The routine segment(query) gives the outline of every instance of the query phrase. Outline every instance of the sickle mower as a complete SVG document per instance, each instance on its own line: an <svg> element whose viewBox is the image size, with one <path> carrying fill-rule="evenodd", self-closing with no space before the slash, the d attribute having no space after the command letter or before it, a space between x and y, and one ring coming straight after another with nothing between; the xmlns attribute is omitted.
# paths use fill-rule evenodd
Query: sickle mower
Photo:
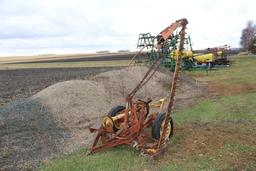
<svg viewBox="0 0 256 171"><path fill-rule="evenodd" d="M120 145L129 145L139 150L143 153L155 157L166 148L168 142L173 134L173 121L172 117L174 101L181 61L185 38L185 30L188 23L187 19L180 19L175 22L159 33L156 44L153 45L158 49L161 55L159 57L153 64L139 83L128 95L126 99L126 106L117 106L111 109L107 115L103 117L102 123L98 126L89 128L91 132L97 134L89 150L89 154L97 152ZM133 98L137 91L145 85L155 73L162 61L167 41L166 41L177 28L181 28L179 34L180 38L179 51L175 69L170 87L171 89L168 106L166 112L161 112L165 100L163 99L153 103L151 99L145 100L138 100L134 101ZM151 41L149 44L145 43L143 47L152 46ZM148 131L151 126L151 135L148 135ZM152 112L153 109L158 109L158 112Z"/></svg>

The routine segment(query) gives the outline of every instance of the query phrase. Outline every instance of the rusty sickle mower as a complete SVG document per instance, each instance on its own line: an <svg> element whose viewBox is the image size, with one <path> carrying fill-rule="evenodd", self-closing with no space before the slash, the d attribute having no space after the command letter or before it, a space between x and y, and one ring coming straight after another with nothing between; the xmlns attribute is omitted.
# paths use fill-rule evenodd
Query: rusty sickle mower
<svg viewBox="0 0 256 171"><path fill-rule="evenodd" d="M89 154L93 153L123 144L129 145L139 150L143 153L154 157L163 152L166 147L169 140L173 133L173 123L172 116L174 103L174 99L176 90L183 49L185 36L185 30L188 23L187 19L180 19L175 22L158 34L156 44L154 45L160 52L164 51L166 41L176 29L181 28L179 34L180 37L179 52L173 77L171 84L171 89L167 111L163 113L159 112L151 112L151 109L157 108L161 111L165 99L161 99L157 102L151 103L152 100L149 99L145 101L141 100L133 101L133 98L137 91L145 85L152 77L160 65L163 58L162 54L149 69L141 81L126 98L126 106L117 106L111 109L111 110L103 119L102 123L97 127L90 127L90 131L97 134L89 150ZM150 126L152 130L150 137L147 131Z"/></svg>

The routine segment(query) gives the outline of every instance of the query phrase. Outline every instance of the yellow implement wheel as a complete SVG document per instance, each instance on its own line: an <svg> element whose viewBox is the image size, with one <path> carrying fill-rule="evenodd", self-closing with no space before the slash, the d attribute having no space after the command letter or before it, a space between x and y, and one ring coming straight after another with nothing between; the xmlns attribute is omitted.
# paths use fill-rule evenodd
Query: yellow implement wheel
<svg viewBox="0 0 256 171"><path fill-rule="evenodd" d="M125 106L119 105L114 107L109 111L108 116L110 117L114 117L121 113L123 110L124 112ZM121 127L121 125L117 123L112 120L112 126L114 131L118 131Z"/></svg>
<svg viewBox="0 0 256 171"><path fill-rule="evenodd" d="M170 135L171 135L171 130L172 132L171 127L171 125L169 121L168 123L166 133L166 137L165 135L164 140L168 140ZM164 127L164 122L162 122L160 130L160 136L162 133L162 131Z"/></svg>

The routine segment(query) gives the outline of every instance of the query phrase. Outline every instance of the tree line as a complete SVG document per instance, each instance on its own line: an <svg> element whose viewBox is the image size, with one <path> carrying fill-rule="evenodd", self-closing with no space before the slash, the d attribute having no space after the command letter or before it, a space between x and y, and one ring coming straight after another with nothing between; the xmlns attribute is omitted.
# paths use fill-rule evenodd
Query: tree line
<svg viewBox="0 0 256 171"><path fill-rule="evenodd" d="M256 54L256 24L252 21L248 21L246 26L242 31L241 37L240 40L240 44L243 51L252 52L250 53Z"/></svg>

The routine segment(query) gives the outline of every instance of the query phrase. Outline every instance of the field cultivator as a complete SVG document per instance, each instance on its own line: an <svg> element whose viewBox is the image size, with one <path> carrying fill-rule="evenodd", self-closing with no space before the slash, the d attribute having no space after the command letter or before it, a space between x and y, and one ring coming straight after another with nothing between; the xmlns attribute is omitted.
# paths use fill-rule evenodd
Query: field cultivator
<svg viewBox="0 0 256 171"><path fill-rule="evenodd" d="M163 52L159 52L157 47L156 47L154 42L157 42L159 38L158 36L153 36L149 33L143 33L139 35L137 46L137 48L141 50L140 51L144 49L146 47L147 51L145 55L148 60L149 64L153 64L154 63L156 59L158 59L160 55L163 55L163 59L161 65L166 68L171 69L169 70L174 71L179 51L178 52L178 47L180 42L180 38L179 34L172 34L167 38L163 48ZM184 47L181 65L183 69L187 69L192 67L193 65L193 53L190 35L184 38Z"/></svg>
<svg viewBox="0 0 256 171"><path fill-rule="evenodd" d="M193 50L190 36L188 35L184 40L184 48L181 63L181 68L184 70L188 70L197 68L201 69L205 69L207 70L213 67L222 66L229 66L230 62L227 58L227 54L230 47L226 45L217 47L209 48L200 52L200 54L196 54ZM163 52L159 52L157 47L155 46L155 42L159 42L157 41L162 37L157 36L153 36L149 33L143 33L139 35L137 47L141 53L143 49L147 49L143 54L146 58L149 64L153 64L158 57L163 54L163 59L161 65L165 68L170 69L168 70L174 71L176 64L177 58L179 53L178 46L180 42L180 38L179 34L172 33L166 40L163 48ZM141 62L140 60L135 62Z"/></svg>
<svg viewBox="0 0 256 171"><path fill-rule="evenodd" d="M152 45L157 47L159 55L137 86L129 93L126 99L126 106L117 106L111 109L109 113L104 117L101 124L90 128L91 132L97 134L89 150L89 154L101 151L113 147L124 144L129 145L139 150L144 154L154 157L164 151L170 138L173 134L173 121L172 117L176 88L181 65L181 61L183 53L185 37L185 30L188 23L187 19L180 19L175 22L158 34L157 44ZM163 110L164 98L154 103L151 99L145 100L138 100L134 101L133 99L137 91L141 89L152 77L161 64L164 58L164 53L167 42L168 44L168 39L177 28L180 28L179 35L179 39L178 54L175 69L170 87L171 89L166 112L162 112ZM147 41L145 47L153 42ZM151 128L151 135L147 132L149 132L147 128ZM155 112L153 110L155 109L159 109Z"/></svg>

